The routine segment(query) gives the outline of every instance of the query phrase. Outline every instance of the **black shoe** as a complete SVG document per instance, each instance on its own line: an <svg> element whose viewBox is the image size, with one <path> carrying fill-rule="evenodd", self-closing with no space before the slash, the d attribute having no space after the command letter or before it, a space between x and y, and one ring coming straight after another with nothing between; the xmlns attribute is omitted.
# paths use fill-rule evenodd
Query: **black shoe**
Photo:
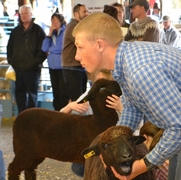
<svg viewBox="0 0 181 180"><path fill-rule="evenodd" d="M75 174L80 177L83 177L84 175L84 165L83 164L73 163L71 167L71 168L74 173Z"/></svg>

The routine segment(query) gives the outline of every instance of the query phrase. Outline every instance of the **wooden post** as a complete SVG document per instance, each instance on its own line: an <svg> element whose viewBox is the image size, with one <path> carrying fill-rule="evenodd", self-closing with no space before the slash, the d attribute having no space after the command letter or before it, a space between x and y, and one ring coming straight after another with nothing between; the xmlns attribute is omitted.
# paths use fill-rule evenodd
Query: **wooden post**
<svg viewBox="0 0 181 180"><path fill-rule="evenodd" d="M130 22L131 23L135 21L135 20L132 15L131 10L130 8L130 20L129 18ZM129 4L133 3L135 1L133 0L129 0Z"/></svg>

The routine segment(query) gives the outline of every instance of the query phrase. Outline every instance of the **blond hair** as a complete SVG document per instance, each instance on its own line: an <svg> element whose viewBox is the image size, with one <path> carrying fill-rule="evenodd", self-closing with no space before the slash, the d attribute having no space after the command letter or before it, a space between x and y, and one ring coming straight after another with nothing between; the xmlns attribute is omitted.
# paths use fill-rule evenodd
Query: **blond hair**
<svg viewBox="0 0 181 180"><path fill-rule="evenodd" d="M110 70L106 69L101 69L95 73L95 78L98 74L102 73L102 74L105 78L106 79L110 80L114 80L114 79L112 75Z"/></svg>
<svg viewBox="0 0 181 180"><path fill-rule="evenodd" d="M92 81L93 84L96 80L98 80L97 76L100 74L102 74L103 78L109 80L114 80L113 76L112 75L110 70L106 69L105 70L104 68L99 70L95 73L91 73L87 74L90 76L88 77L92 76L90 77L92 78L88 78Z"/></svg>
<svg viewBox="0 0 181 180"><path fill-rule="evenodd" d="M97 39L101 39L105 40L112 46L117 46L122 40L123 42L123 36L121 28L119 24L115 19L104 13L100 12L95 12L97 13L93 13L82 20L77 24L73 31L73 36L75 37L80 33L85 33L87 37L88 40L92 41L96 41Z"/></svg>

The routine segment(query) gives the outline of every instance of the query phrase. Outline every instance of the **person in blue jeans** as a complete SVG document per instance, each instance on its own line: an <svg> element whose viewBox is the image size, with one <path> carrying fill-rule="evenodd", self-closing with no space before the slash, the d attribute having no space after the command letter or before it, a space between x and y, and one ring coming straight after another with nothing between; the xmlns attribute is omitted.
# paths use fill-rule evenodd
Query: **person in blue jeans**
<svg viewBox="0 0 181 180"><path fill-rule="evenodd" d="M63 41L64 31L66 27L66 23L63 16L62 15L58 13L54 13L51 17L51 24L48 36L45 38L42 44L42 50L48 54L47 58L50 76L51 84L52 84L53 98L53 105L54 109L58 111L62 108L68 104L68 96L67 98L65 91L66 93L65 85L62 72L61 57L62 49L62 45Z"/></svg>
<svg viewBox="0 0 181 180"><path fill-rule="evenodd" d="M4 162L3 155L2 151L0 149L0 180L5 180L6 179L5 174L5 166Z"/></svg>

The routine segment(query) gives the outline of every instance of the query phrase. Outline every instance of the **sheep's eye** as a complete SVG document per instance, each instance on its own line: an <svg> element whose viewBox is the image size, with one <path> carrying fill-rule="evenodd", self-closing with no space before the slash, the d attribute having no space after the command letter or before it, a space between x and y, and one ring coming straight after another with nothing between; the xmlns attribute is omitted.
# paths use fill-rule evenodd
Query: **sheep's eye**
<svg viewBox="0 0 181 180"><path fill-rule="evenodd" d="M128 142L134 143L134 139L132 138L127 139L130 141Z"/></svg>
<svg viewBox="0 0 181 180"><path fill-rule="evenodd" d="M106 89L105 87L101 87L100 90L100 92Z"/></svg>
<svg viewBox="0 0 181 180"><path fill-rule="evenodd" d="M106 148L105 149L109 147L111 144L105 143L101 145L104 147L102 148Z"/></svg>

